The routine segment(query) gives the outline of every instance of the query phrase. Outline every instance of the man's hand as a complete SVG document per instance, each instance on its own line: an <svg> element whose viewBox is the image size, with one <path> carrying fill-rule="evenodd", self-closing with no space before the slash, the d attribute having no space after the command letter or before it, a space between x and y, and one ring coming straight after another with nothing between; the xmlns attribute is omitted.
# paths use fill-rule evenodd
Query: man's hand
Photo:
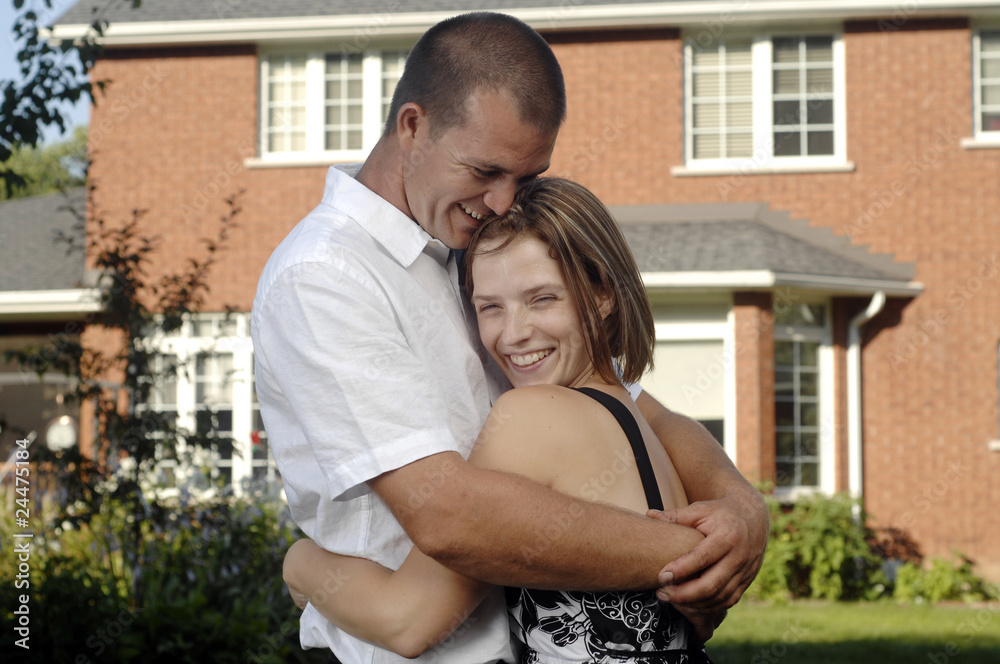
<svg viewBox="0 0 1000 664"><path fill-rule="evenodd" d="M665 512L649 511L647 516L695 528L705 535L705 539L690 551L671 562L660 573L661 588L656 593L661 600L669 601L680 609L710 614L720 613L736 604L761 567L769 530L769 515L764 500L757 491L752 489L717 500L694 503L686 507Z"/></svg>
<svg viewBox="0 0 1000 664"><path fill-rule="evenodd" d="M714 634L715 629L721 625L727 614L726 610L716 613L707 613L682 606L676 607L680 613L692 623L695 631L695 635L703 644L710 640Z"/></svg>

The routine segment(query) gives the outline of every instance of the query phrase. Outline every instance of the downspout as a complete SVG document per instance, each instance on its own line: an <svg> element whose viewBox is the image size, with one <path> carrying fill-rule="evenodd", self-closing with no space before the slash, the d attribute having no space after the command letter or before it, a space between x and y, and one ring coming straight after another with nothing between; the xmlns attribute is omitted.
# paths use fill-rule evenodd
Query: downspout
<svg viewBox="0 0 1000 664"><path fill-rule="evenodd" d="M863 448L861 361L861 328L884 308L886 299L884 291L877 291L866 309L853 317L848 324L847 373L848 413L848 447L849 491L852 498L860 501L853 507L855 520L859 520L861 515L860 502L863 497Z"/></svg>

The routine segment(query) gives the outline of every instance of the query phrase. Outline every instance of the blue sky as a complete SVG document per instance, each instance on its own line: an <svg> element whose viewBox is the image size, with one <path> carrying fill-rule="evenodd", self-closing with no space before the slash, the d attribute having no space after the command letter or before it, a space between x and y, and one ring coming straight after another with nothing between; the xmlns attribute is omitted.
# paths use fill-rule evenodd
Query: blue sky
<svg viewBox="0 0 1000 664"><path fill-rule="evenodd" d="M3 32L0 42L0 79L11 80L20 76L15 55L16 47L12 40L12 29L15 17L20 13L13 8L13 0L0 0L0 28ZM45 24L50 24L62 14L69 7L77 2L77 0L53 0L51 10L45 8L45 3L41 0L26 0L25 6L34 6L40 13ZM73 126L89 124L89 99L68 108L64 115L67 119L67 134L71 134ZM43 143L55 142L61 139L58 127L51 127L43 132Z"/></svg>

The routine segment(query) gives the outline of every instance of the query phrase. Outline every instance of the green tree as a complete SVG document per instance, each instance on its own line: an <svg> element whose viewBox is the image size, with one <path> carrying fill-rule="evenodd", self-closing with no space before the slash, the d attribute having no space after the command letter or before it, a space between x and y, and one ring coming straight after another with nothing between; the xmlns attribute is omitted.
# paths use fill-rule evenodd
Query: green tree
<svg viewBox="0 0 1000 664"><path fill-rule="evenodd" d="M81 186L85 183L87 166L87 127L77 127L74 131L72 138L46 146L33 148L23 145L16 146L8 160L1 167L18 174L23 180L23 184L14 186L9 190L7 180L0 180L0 200L4 200L58 192L69 188Z"/></svg>
<svg viewBox="0 0 1000 664"><path fill-rule="evenodd" d="M56 126L65 131L66 127L62 107L63 103L75 103L88 96L94 102L93 88L102 89L106 81L90 82L88 75L99 52L97 41L107 25L98 15L84 37L71 43L52 44L43 35L48 26L40 25L41 15L52 15L39 9L52 10L52 0L13 0L13 7L19 12L15 21L11 38L16 48L20 71L19 80L0 80L0 178L8 192L24 186L24 177L7 163L16 148L21 147L33 148L37 146L44 128ZM140 7L140 0L130 0L133 7Z"/></svg>

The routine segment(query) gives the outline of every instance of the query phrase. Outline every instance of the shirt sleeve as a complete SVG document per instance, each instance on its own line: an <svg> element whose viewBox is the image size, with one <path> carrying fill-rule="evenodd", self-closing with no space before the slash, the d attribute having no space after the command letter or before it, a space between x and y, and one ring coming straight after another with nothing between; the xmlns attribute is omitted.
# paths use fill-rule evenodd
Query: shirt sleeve
<svg viewBox="0 0 1000 664"><path fill-rule="evenodd" d="M378 475L439 452L460 450L449 426L448 407L428 370L427 362L417 357L399 326L389 298L371 275L350 265L334 267L324 263L304 263L288 268L278 277L269 290L258 315L258 352L268 372L266 379L287 405L281 415L295 420L288 425L301 431L328 483L330 495L335 498Z"/></svg>

